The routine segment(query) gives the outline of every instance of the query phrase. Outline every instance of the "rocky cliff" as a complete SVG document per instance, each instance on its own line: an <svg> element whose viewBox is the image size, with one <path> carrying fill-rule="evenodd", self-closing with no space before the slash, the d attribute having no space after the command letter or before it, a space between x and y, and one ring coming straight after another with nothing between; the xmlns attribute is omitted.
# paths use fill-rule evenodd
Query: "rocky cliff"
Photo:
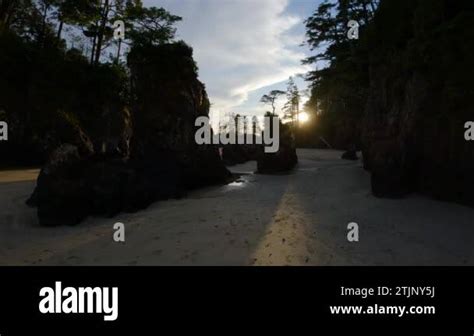
<svg viewBox="0 0 474 336"><path fill-rule="evenodd" d="M474 51L473 6L465 2L453 3L438 0L423 8L424 1L416 1L401 8L394 2L382 2L374 26L376 34L372 36L372 43L377 44L377 50L372 53L370 64L370 86L363 126L363 148L365 167L371 171L373 193L381 197L400 197L410 192L417 191L439 199L474 205L474 144L464 139L464 123L474 118L474 105L472 99L474 92L474 66L472 55ZM384 35L384 25L401 25L391 36ZM394 7L403 12L404 22L395 22Z"/></svg>
<svg viewBox="0 0 474 336"><path fill-rule="evenodd" d="M197 78L197 68L192 57L192 49L183 43L175 43L166 45L137 48L131 51L128 59L130 71L131 93L131 121L124 115L107 123L119 125L95 131L102 137L95 137L95 144L84 135L75 142L62 144L52 155L40 174L32 203L36 203L41 226L75 225L90 214L112 216L121 211L135 211L146 207L156 200L182 196L188 189L226 181L231 175L222 164L216 148L212 146L197 146L194 140L195 120L198 116L208 116L210 104L204 86ZM110 129L117 129L126 134L122 137L110 136ZM92 148L94 152L85 152L79 148ZM118 107L104 106L105 111ZM128 142L127 134L134 134Z"/></svg>

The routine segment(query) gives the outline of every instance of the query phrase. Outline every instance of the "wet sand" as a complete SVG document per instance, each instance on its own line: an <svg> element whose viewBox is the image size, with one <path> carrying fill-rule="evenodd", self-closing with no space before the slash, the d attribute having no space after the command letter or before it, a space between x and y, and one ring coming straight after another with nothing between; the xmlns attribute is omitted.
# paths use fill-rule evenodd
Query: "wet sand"
<svg viewBox="0 0 474 336"><path fill-rule="evenodd" d="M401 200L377 199L370 194L370 175L362 169L360 162L341 161L339 151L298 150L300 164L291 175L269 176L251 174L256 168L254 161L231 169L243 174L241 179L227 186L211 187L192 192L184 199L159 202L136 214L121 214L113 218L89 218L77 227L42 228L38 226L35 209L28 208L24 203L34 189L37 170L0 172L0 265L474 265L474 209L454 204L439 202L417 195ZM347 225L351 222L359 223L361 241L353 243L347 242ZM113 224L123 222L126 228L126 243L113 242Z"/></svg>

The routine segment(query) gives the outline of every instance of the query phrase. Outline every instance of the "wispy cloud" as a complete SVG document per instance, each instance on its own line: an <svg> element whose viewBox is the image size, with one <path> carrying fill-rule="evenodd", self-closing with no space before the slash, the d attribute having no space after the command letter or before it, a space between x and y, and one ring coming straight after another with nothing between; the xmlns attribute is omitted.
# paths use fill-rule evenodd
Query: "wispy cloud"
<svg viewBox="0 0 474 336"><path fill-rule="evenodd" d="M286 80L289 76L306 71L300 62L306 55L297 47L303 39L302 33L295 33L294 27L301 23L303 19L288 13L287 8L290 0L170 0L158 1L148 0L147 5L162 6L174 13L183 17L183 22L178 25L178 36L194 47L196 61L200 69L200 78L206 85L215 112L226 112L244 103L251 92Z"/></svg>

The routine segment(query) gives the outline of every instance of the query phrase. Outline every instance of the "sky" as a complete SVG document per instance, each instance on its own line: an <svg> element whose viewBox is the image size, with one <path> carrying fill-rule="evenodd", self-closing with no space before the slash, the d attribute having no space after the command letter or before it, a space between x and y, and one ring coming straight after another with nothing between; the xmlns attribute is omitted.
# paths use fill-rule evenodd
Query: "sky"
<svg viewBox="0 0 474 336"><path fill-rule="evenodd" d="M304 20L312 14L320 1L316 0L144 0L145 5L150 6L163 7L173 14L181 16L184 20L177 25L177 38L185 41L194 48L194 56L199 68L199 78L206 86L211 103L211 116L214 125L231 113L246 115L262 115L271 108L259 102L261 96L273 89L285 90L288 77L306 73L311 67L301 65L301 60L310 54L307 46L301 46L305 39ZM297 78L297 83L301 90L306 89L306 81Z"/></svg>

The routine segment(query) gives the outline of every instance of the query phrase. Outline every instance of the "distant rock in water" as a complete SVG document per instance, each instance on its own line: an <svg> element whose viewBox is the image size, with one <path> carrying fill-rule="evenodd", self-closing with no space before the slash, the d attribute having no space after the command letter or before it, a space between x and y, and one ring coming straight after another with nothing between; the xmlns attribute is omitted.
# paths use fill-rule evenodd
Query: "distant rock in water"
<svg viewBox="0 0 474 336"><path fill-rule="evenodd" d="M197 78L197 69L192 56L192 49L183 43L160 45L131 50L128 61L131 72L132 95L131 112L132 122L125 123L134 130L129 146L120 139L107 137L106 129L100 143L107 145L99 152L96 144L94 153L88 153L84 148L91 149L91 143L82 132L76 132L76 139L69 144L64 144L54 151L48 162L41 171L32 203L37 205L40 224L44 226L75 225L90 215L112 216L122 211L135 211L145 208L157 200L181 197L190 189L212 184L225 183L232 176L221 161L217 148L213 146L198 146L194 139L196 117L208 115L210 105L204 86Z"/></svg>
<svg viewBox="0 0 474 336"><path fill-rule="evenodd" d="M298 162L295 145L295 142L291 132L290 126L287 124L282 124L280 121L280 146L278 152L274 153L265 153L263 147L262 148L257 160L257 172L261 174L279 174L289 172L295 167Z"/></svg>

